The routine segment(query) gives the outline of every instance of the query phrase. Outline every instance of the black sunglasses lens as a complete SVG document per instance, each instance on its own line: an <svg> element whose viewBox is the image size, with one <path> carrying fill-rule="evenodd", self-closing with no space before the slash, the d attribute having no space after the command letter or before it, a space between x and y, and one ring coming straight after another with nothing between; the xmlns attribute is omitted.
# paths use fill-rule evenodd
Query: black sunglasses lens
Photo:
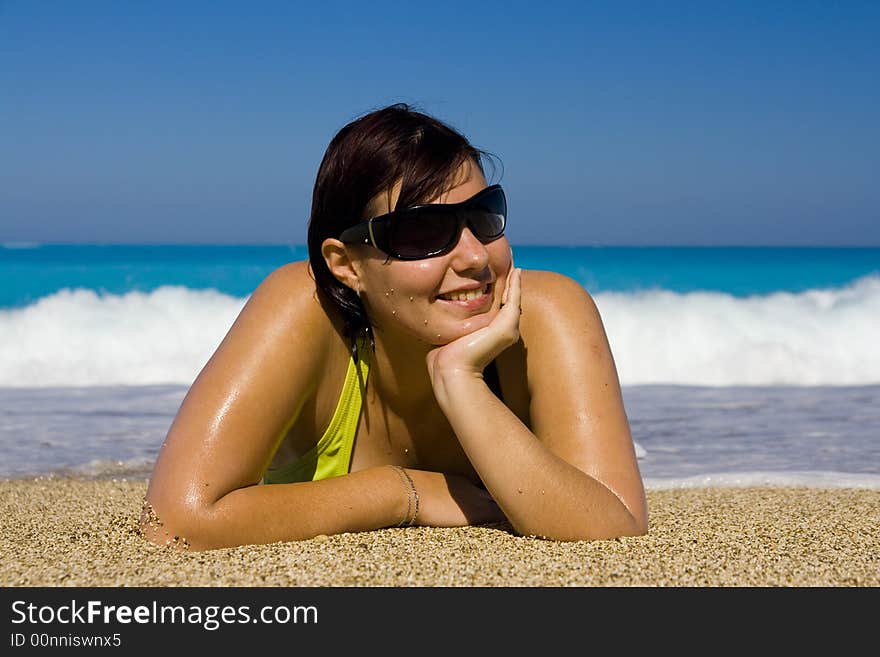
<svg viewBox="0 0 880 657"><path fill-rule="evenodd" d="M505 222L505 218L503 214L497 213L491 213L483 211L466 211L467 224L476 237L482 240L489 240L497 238L504 232Z"/></svg>
<svg viewBox="0 0 880 657"><path fill-rule="evenodd" d="M404 213L396 220L392 222L390 240L392 249L399 258L422 258L441 251L447 247L454 241L457 230L457 219L454 213L442 210L434 211L428 211L424 208L419 211Z"/></svg>
<svg viewBox="0 0 880 657"><path fill-rule="evenodd" d="M497 188L475 200L464 211L467 222L471 229L477 237L483 240L489 240L497 238L504 232L507 210L505 196L501 189Z"/></svg>

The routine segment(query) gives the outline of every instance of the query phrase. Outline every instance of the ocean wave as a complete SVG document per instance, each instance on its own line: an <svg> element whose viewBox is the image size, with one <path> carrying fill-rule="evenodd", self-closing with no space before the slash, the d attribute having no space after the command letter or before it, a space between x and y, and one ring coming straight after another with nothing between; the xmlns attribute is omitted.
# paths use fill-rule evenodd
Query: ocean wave
<svg viewBox="0 0 880 657"><path fill-rule="evenodd" d="M601 293L594 296L606 329L622 384L741 385L859 385L880 383L880 352L875 341L880 319L880 277L871 276L841 288L741 297L712 292L678 293L662 290L627 293ZM247 300L213 291L166 286L149 293L103 294L84 289L58 291L26 307L0 311L0 386L27 387L168 384L190 384L220 343Z"/></svg>
<svg viewBox="0 0 880 657"><path fill-rule="evenodd" d="M122 295L100 294L88 289L62 290L24 308L0 311L0 385L21 387L120 385L138 385L172 383L190 384L222 340L246 301L211 290L195 290L167 285L149 293L133 292Z"/></svg>
<svg viewBox="0 0 880 657"><path fill-rule="evenodd" d="M880 277L870 275L842 288L819 289L796 293L781 292L744 298L716 292L679 293L662 290L633 293L600 293L595 296L615 359L621 384L742 385L857 385L880 383L880 351L876 343L880 318Z"/></svg>
<svg viewBox="0 0 880 657"><path fill-rule="evenodd" d="M880 490L880 475L821 471L811 471L771 472L751 471L732 473L717 473L677 478L644 478L645 488L650 491L676 489L714 487L728 488L749 487L804 487L818 489L829 489L846 488Z"/></svg>

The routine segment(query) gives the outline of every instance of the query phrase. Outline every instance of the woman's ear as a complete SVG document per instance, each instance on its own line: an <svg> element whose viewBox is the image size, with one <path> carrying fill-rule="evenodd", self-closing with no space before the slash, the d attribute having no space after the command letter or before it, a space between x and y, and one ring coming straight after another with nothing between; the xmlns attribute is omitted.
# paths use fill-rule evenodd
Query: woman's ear
<svg viewBox="0 0 880 657"><path fill-rule="evenodd" d="M360 278L353 261L346 246L339 239L329 238L324 240L321 247L321 251L326 264L332 275L340 282L356 292L360 291Z"/></svg>

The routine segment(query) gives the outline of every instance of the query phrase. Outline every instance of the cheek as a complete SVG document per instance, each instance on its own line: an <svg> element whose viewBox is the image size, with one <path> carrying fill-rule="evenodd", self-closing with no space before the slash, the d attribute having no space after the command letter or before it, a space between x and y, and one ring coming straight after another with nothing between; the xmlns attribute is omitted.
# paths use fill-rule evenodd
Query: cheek
<svg viewBox="0 0 880 657"><path fill-rule="evenodd" d="M410 295L414 298L414 302L431 300L433 295L443 281L444 271L441 259L429 259L422 261L407 262L405 267L401 267L394 277L397 292L402 293L402 297L397 300L409 302Z"/></svg>
<svg viewBox="0 0 880 657"><path fill-rule="evenodd" d="M413 324L416 317L422 322L429 312L434 293L442 280L442 272L434 262L412 262L387 276L377 279L370 294L371 307L376 314L401 320L405 319L407 324Z"/></svg>
<svg viewBox="0 0 880 657"><path fill-rule="evenodd" d="M512 248L506 237L502 237L489 244L490 265L498 274L499 277L508 271L511 265L513 257Z"/></svg>

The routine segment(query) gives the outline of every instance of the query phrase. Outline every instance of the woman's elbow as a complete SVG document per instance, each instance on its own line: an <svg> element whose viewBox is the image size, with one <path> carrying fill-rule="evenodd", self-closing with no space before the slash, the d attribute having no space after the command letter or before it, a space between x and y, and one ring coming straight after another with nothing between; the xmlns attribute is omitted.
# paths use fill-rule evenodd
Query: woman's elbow
<svg viewBox="0 0 880 657"><path fill-rule="evenodd" d="M633 520L624 522L599 526L589 526L563 534L558 540L565 541L596 541L613 540L625 537L635 537L647 535L648 528L646 523L642 523L632 519Z"/></svg>
<svg viewBox="0 0 880 657"><path fill-rule="evenodd" d="M626 511L619 514L604 517L598 521L593 515L585 514L575 520L554 528L530 526L516 526L520 523L512 523L514 529L519 535L530 536L564 542L612 540L624 537L634 537L647 535L649 527L647 514L637 515Z"/></svg>
<svg viewBox="0 0 880 657"><path fill-rule="evenodd" d="M142 507L139 523L141 535L148 541L159 546L182 550L198 550L207 548L203 536L207 510L196 507L188 507L173 504L161 505L161 512L157 511L156 507L149 499L145 498Z"/></svg>
<svg viewBox="0 0 880 657"><path fill-rule="evenodd" d="M621 529L618 536L612 538L618 538L626 536L633 536L631 537L643 536L647 534L649 529L649 523L647 513L638 517L634 515L630 514L628 521Z"/></svg>
<svg viewBox="0 0 880 657"><path fill-rule="evenodd" d="M649 522L646 510L639 512L634 512L626 508L613 518L609 518L609 523L604 528L604 536L592 540L608 540L626 537L635 537L647 535L649 528Z"/></svg>

